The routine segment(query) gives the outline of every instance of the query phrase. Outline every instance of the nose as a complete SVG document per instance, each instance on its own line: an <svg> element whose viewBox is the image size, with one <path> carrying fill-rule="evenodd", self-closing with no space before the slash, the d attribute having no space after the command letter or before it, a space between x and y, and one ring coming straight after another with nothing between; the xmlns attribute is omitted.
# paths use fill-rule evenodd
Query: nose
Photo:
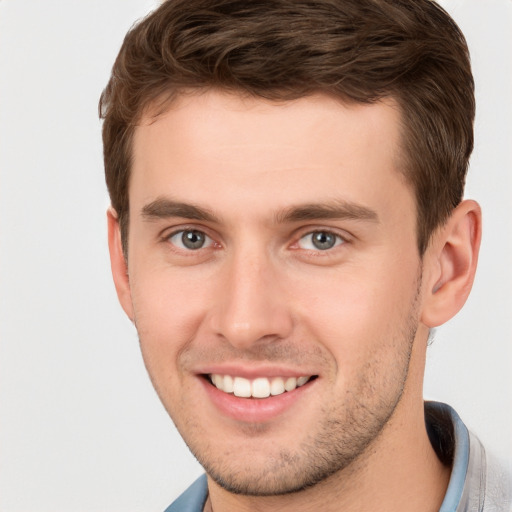
<svg viewBox="0 0 512 512"><path fill-rule="evenodd" d="M218 296L215 300L216 305L211 311L211 324L215 334L223 338L235 348L246 350L254 349L264 343L274 342L289 336L293 327L293 321L290 305L287 300L283 276L272 262L270 257L264 253L256 254L252 250L244 253L233 254L228 260L221 271L218 283Z"/></svg>

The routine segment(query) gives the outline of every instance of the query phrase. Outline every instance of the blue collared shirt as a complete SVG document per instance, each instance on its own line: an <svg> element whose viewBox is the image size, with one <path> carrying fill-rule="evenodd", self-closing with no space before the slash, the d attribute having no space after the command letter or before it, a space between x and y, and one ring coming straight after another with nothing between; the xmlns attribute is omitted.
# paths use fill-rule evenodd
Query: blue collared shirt
<svg viewBox="0 0 512 512"><path fill-rule="evenodd" d="M469 431L458 415L452 408L445 404L434 402L427 402L425 406L426 410L446 416L453 426L453 436L447 436L453 440L453 459L451 476L445 496L439 512L512 512L512 483L511 476L495 461L487 455L483 446L476 436ZM172 504L164 512L202 512L208 495L206 474L198 479ZM427 424L428 432L439 431L443 428L442 424Z"/></svg>

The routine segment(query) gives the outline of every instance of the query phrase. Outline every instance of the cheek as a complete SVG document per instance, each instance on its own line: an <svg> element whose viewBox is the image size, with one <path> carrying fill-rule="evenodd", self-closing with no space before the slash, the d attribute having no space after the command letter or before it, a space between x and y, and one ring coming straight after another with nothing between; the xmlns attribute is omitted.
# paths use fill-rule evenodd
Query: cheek
<svg viewBox="0 0 512 512"><path fill-rule="evenodd" d="M417 265L385 268L376 264L372 266L365 266L364 272L354 268L335 273L324 280L312 280L299 286L294 295L298 297L308 297L300 306L303 323L312 336L323 344L331 352L339 367L343 367L346 372L356 371L370 360L383 360L401 348L396 346L404 341L404 333L409 327L409 318L417 291ZM397 272L402 276L397 280Z"/></svg>
<svg viewBox="0 0 512 512"><path fill-rule="evenodd" d="M203 318L209 302L208 291L201 280L190 280L184 272L155 271L132 273L131 288L136 327L140 338L141 348L146 365L151 373L168 371L169 368L177 369L177 361L179 354L195 336Z"/></svg>

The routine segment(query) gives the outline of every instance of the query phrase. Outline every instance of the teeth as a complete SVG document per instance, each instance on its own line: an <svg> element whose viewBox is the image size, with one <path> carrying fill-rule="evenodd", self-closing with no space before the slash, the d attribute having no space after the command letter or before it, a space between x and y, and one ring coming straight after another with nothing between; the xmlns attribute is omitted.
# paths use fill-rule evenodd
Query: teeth
<svg viewBox="0 0 512 512"><path fill-rule="evenodd" d="M221 389L227 393L232 393L234 390L234 381L232 377L228 375L225 375L223 379L223 386L219 389Z"/></svg>
<svg viewBox="0 0 512 512"><path fill-rule="evenodd" d="M310 380L311 376L287 377L289 378L276 377L269 379L265 377L261 377L251 380L241 377L233 377L229 375L211 374L210 378L213 384L220 390L226 393L233 393L235 396L245 398L265 398L282 394L286 391L292 391L298 387L302 386Z"/></svg>
<svg viewBox="0 0 512 512"><path fill-rule="evenodd" d="M310 377L302 376L297 378L297 387L303 386L304 384L308 382L309 378Z"/></svg>
<svg viewBox="0 0 512 512"><path fill-rule="evenodd" d="M274 396L277 395L281 394L285 392L284 382L282 378L273 378L270 384L270 394Z"/></svg>
<svg viewBox="0 0 512 512"><path fill-rule="evenodd" d="M212 381L215 386L220 389L222 386L222 381L223 379L221 375L212 375Z"/></svg>
<svg viewBox="0 0 512 512"><path fill-rule="evenodd" d="M270 381L266 378L256 378L252 383L252 396L256 398L265 398L270 396Z"/></svg>
<svg viewBox="0 0 512 512"><path fill-rule="evenodd" d="M286 391L290 391L294 390L297 386L297 379L294 377L290 377L284 382L284 386Z"/></svg>
<svg viewBox="0 0 512 512"><path fill-rule="evenodd" d="M238 397L242 397L246 398L251 397L251 382L247 379L240 377L235 377L234 380L233 391L234 395Z"/></svg>

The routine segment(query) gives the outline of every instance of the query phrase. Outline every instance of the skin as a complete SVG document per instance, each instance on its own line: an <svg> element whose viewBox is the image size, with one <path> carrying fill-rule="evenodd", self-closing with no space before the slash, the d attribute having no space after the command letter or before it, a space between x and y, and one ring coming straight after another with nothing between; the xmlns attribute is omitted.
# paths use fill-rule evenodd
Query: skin
<svg viewBox="0 0 512 512"><path fill-rule="evenodd" d="M208 472L210 498L206 506L216 510L438 510L446 489L450 470L441 465L429 444L424 425L422 385L428 330L452 317L465 301L472 284L480 236L480 211L476 202L464 201L447 223L435 233L425 256L418 255L414 196L400 171L400 113L392 101L366 105L345 105L323 94L279 104L211 91L182 97L164 114L155 119L145 118L135 132L130 195L128 262L124 260L115 212L109 211L109 240L114 278L121 304L137 327L144 361L157 392L187 444ZM312 375L316 378L296 391L292 402L277 413L262 417L258 402L253 416L244 398L230 401L227 408L241 407L245 415L219 408L204 375L213 373L247 376ZM183 230L204 233L206 244L194 250L182 245ZM311 233L331 233L336 244L320 251L312 242Z"/></svg>

